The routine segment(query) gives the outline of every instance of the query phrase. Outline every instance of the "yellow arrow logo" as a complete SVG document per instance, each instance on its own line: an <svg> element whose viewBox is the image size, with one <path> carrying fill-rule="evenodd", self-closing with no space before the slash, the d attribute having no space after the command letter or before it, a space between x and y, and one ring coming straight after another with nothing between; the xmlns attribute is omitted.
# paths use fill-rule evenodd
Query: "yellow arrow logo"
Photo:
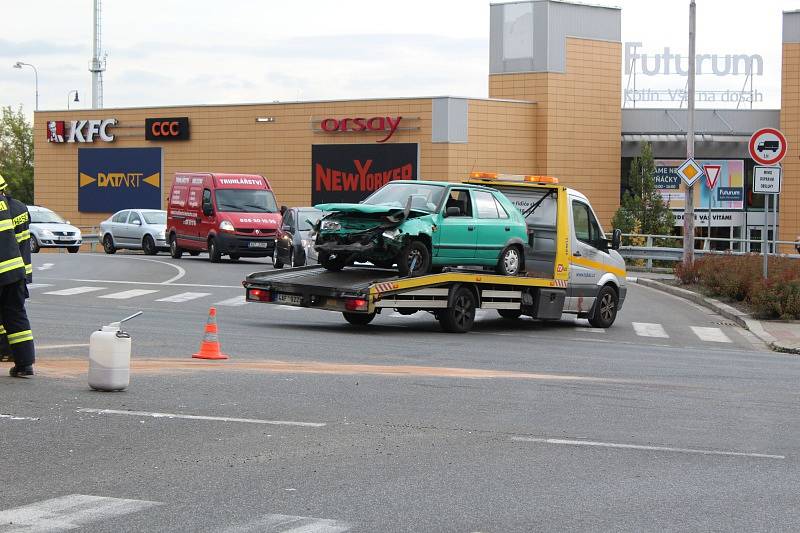
<svg viewBox="0 0 800 533"><path fill-rule="evenodd" d="M160 173L157 172L145 178L144 179L143 181L148 184L157 188L161 187L160 186Z"/></svg>
<svg viewBox="0 0 800 533"><path fill-rule="evenodd" d="M86 174L82 173L79 174L80 182L80 187L83 187L90 184L95 182L97 180L96 179Z"/></svg>

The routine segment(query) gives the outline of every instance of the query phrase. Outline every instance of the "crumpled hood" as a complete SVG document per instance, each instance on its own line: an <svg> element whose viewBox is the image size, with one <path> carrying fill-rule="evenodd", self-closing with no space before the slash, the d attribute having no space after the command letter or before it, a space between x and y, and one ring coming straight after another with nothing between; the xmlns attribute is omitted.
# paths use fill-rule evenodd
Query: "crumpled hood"
<svg viewBox="0 0 800 533"><path fill-rule="evenodd" d="M325 204L320 204L313 206L319 210L325 212L352 213L378 215L384 215L388 216L404 212L404 208L390 205L373 205L353 203L329 203ZM431 214L426 211L411 209L411 212L419 214Z"/></svg>

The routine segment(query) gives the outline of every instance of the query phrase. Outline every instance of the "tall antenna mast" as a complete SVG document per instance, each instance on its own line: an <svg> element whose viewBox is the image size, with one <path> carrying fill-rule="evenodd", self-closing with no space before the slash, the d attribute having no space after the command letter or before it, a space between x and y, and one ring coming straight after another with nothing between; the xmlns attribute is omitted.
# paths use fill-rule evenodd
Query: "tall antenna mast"
<svg viewBox="0 0 800 533"><path fill-rule="evenodd" d="M103 73L106 68L106 59L101 57L101 0L94 0L93 17L93 56L90 62L89 70L92 74L92 109L99 109L103 107Z"/></svg>

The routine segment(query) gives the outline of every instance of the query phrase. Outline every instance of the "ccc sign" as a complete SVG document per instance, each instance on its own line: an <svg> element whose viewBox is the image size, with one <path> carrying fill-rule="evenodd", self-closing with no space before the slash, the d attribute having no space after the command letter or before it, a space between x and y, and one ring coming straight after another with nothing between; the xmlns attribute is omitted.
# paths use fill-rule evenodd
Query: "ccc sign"
<svg viewBox="0 0 800 533"><path fill-rule="evenodd" d="M173 140L185 140L189 139L189 121L188 117L179 117L175 118L147 118L145 122L145 139L154 141Z"/></svg>

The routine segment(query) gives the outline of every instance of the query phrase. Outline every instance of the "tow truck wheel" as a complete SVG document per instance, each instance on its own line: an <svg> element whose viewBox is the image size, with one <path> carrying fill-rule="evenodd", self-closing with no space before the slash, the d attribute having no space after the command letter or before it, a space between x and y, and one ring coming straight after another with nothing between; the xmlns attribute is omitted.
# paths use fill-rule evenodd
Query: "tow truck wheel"
<svg viewBox="0 0 800 533"><path fill-rule="evenodd" d="M616 291L611 287L606 284L599 292L595 301L594 310L589 320L591 326L598 328L609 328L614 322L616 317L618 304L618 297Z"/></svg>
<svg viewBox="0 0 800 533"><path fill-rule="evenodd" d="M475 296L471 290L465 287L458 288L452 298L452 305L447 308L442 310L439 314L439 323L446 332L455 333L466 333L473 327L476 311L476 300Z"/></svg>
<svg viewBox="0 0 800 533"><path fill-rule="evenodd" d="M209 258L212 263L216 263L220 262L221 258L221 253L215 239L212 237L208 242L208 250Z"/></svg>
<svg viewBox="0 0 800 533"><path fill-rule="evenodd" d="M343 316L347 322L353 325L362 326L366 326L375 318L376 314L375 312L369 313L357 313L343 312Z"/></svg>
<svg viewBox="0 0 800 533"><path fill-rule="evenodd" d="M422 242L418 240L413 240L406 245L400 253L397 261L399 273L403 276L418 276L428 274L431 268L431 254L427 246Z"/></svg>
<svg viewBox="0 0 800 533"><path fill-rule="evenodd" d="M522 314L522 311L518 309L498 309L497 311L500 317L507 319L515 320L520 318Z"/></svg>

